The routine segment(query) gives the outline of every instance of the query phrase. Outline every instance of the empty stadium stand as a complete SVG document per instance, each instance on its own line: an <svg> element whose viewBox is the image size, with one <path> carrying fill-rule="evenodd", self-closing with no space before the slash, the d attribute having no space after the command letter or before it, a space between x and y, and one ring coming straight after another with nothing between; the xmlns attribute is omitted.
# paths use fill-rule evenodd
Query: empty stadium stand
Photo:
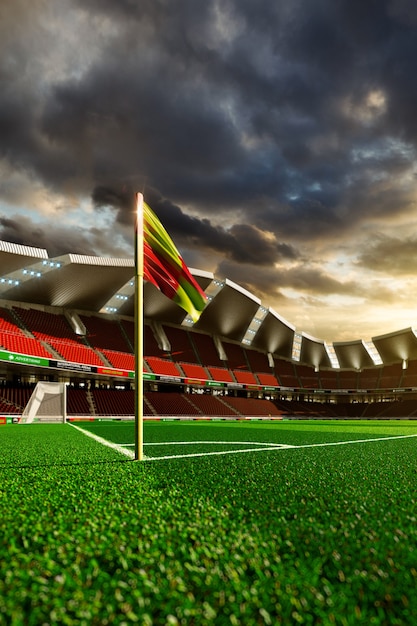
<svg viewBox="0 0 417 626"><path fill-rule="evenodd" d="M292 388L300 387L300 383L296 374L293 363L280 359L274 358L275 364L275 373L281 385L285 387Z"/></svg>
<svg viewBox="0 0 417 626"><path fill-rule="evenodd" d="M145 416L182 415L199 417L206 415L222 417L283 415L295 418L306 414L312 417L346 417L378 419L404 417L417 418L417 398L397 398L395 394L403 389L417 392L417 359L404 364L399 362L356 370L315 370L313 366L282 359L273 354L273 368L267 355L239 344L202 333L170 325L144 324L145 359L144 369L156 375L157 385L145 392ZM45 311L35 307L14 305L9 308L0 307L0 347L8 352L120 370L119 376L135 370L134 341L134 323L125 319L107 319L100 315L77 314L86 331L85 336L75 333L64 313ZM133 390L100 389L92 383L91 389L68 386L68 415L85 415L132 416L134 412ZM17 416L27 402L30 389L17 387L4 387L0 393L0 413ZM332 402L316 402L316 390L332 395ZM225 388L224 395L210 395L209 383ZM166 381L178 386L178 391L165 390ZM256 394L273 396L273 401L254 397L254 389ZM349 394L353 401L342 402Z"/></svg>
<svg viewBox="0 0 417 626"><path fill-rule="evenodd" d="M30 331L33 335L39 338L47 338L52 337L56 339L69 340L79 342L81 341L80 336L76 334L69 324L64 315L57 313L52 313L32 308L25 308L13 306L12 310L24 327Z"/></svg>
<svg viewBox="0 0 417 626"><path fill-rule="evenodd" d="M200 364L200 362L195 351L188 332L185 330L167 326L163 326L164 330L171 347L170 355L173 360L177 362L181 361L191 363Z"/></svg>
<svg viewBox="0 0 417 626"><path fill-rule="evenodd" d="M123 370L131 371L135 371L135 356L132 354L123 352L119 352L107 349L102 348L100 351L113 367Z"/></svg>
<svg viewBox="0 0 417 626"><path fill-rule="evenodd" d="M224 367L226 363L220 359L218 352L213 339L211 336L202 334L197 332L193 334L193 342L197 352L200 363L204 363L205 366Z"/></svg>
<svg viewBox="0 0 417 626"><path fill-rule="evenodd" d="M79 317L86 329L87 333L86 337L90 345L95 348L111 350L119 352L130 352L131 349L126 336L121 326L117 320L103 318L103 317L79 315Z"/></svg>
<svg viewBox="0 0 417 626"><path fill-rule="evenodd" d="M235 381L231 373L228 369L219 367L207 367L208 370L213 380L220 382L227 382L231 383L235 382Z"/></svg>
<svg viewBox="0 0 417 626"><path fill-rule="evenodd" d="M403 374L401 382L401 386L406 388L413 387L417 387L417 360L409 360L407 368L403 370Z"/></svg>
<svg viewBox="0 0 417 626"><path fill-rule="evenodd" d="M53 353L47 350L37 339L28 337L23 334L20 334L0 331L0 346L7 351L41 357L48 359L52 358Z"/></svg>
<svg viewBox="0 0 417 626"><path fill-rule="evenodd" d="M192 379L201 380L205 381L206 380L210 380L211 378L206 368L200 365L193 363L184 363L182 362L178 364L184 373L187 378Z"/></svg>
<svg viewBox="0 0 417 626"><path fill-rule="evenodd" d="M258 386L259 384L255 376L252 372L248 371L238 370L233 370L233 374L237 382L241 384Z"/></svg>
<svg viewBox="0 0 417 626"><path fill-rule="evenodd" d="M249 366L244 349L241 345L223 341L222 344L226 354L228 368L232 370L236 370L240 369L244 370L248 370Z"/></svg>
<svg viewBox="0 0 417 626"><path fill-rule="evenodd" d="M145 360L151 371L155 373L155 374L172 377L181 377L181 371L177 367L175 363L171 361L157 357L146 356Z"/></svg>

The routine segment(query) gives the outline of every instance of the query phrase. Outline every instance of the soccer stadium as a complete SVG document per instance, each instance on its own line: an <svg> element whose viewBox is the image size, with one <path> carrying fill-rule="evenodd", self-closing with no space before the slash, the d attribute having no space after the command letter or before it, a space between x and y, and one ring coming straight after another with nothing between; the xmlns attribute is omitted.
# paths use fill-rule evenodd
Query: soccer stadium
<svg viewBox="0 0 417 626"><path fill-rule="evenodd" d="M46 624L235 625L270 624L412 624L417 621L416 489L417 337L412 327L375 338L330 344L303 333L238 284L197 269L191 272L207 296L207 304L197 322L148 282L143 286L144 340L143 367L144 461L135 461L135 261L69 254L52 259L46 250L1 241L0 246L1 467L0 514L2 526L0 580L0 623L16 626Z"/></svg>
<svg viewBox="0 0 417 626"><path fill-rule="evenodd" d="M417 337L413 327L365 341L360 339L330 344L298 331L287 321L237 284L194 269L194 276L208 297L208 303L197 323L150 284L145 284L144 301L145 334L143 367L145 386L145 417L219 418L290 417L412 418L417 411ZM0 241L2 275L0 280L1 298L0 322L1 326L1 418L3 422L18 421L38 381L61 382L67 386L67 419L106 417L126 419L134 417L134 333L135 293L133 260L90 257L71 254L51 259L46 251Z"/></svg>

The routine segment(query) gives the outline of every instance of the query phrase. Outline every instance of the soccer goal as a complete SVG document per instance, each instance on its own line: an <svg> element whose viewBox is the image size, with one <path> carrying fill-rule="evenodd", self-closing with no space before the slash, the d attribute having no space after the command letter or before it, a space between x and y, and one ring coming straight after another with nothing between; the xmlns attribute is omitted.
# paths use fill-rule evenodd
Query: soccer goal
<svg viewBox="0 0 417 626"><path fill-rule="evenodd" d="M66 422L66 387L65 383L46 382L38 382L22 414L21 423L27 424L37 422Z"/></svg>

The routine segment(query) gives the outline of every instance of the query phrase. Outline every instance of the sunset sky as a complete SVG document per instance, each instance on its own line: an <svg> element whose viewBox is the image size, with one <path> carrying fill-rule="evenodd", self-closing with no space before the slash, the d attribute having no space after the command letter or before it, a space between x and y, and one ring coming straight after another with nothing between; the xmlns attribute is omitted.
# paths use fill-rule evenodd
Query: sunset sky
<svg viewBox="0 0 417 626"><path fill-rule="evenodd" d="M248 290L301 331L328 341L363 339L417 325L417 1L409 0L20 0L0 3L0 239L46 249L51 257L67 253L120 257L133 256L132 192L140 190L170 233L188 265L231 280Z"/></svg>

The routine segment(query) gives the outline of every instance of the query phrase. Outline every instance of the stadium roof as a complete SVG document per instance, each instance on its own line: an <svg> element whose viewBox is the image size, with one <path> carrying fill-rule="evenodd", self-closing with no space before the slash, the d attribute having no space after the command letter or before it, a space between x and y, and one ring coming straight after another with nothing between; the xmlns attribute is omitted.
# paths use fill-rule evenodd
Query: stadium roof
<svg viewBox="0 0 417 626"><path fill-rule="evenodd" d="M417 359L417 334L413 327L373 338L370 343L360 339L330 344L299 331L290 323L248 291L227 279L219 279L211 273L193 269L192 273L210 299L198 322L194 325L181 308L161 294L152 284L146 283L144 287L144 314L147 319L189 327L247 345L263 352L269 352L289 360L293 358L316 368L329 368L336 365L343 369L361 369L380 364ZM115 259L71 254L50 258L46 250L0 241L0 300L133 317L135 312L135 272L133 259ZM298 352L294 352L294 345L299 346Z"/></svg>

